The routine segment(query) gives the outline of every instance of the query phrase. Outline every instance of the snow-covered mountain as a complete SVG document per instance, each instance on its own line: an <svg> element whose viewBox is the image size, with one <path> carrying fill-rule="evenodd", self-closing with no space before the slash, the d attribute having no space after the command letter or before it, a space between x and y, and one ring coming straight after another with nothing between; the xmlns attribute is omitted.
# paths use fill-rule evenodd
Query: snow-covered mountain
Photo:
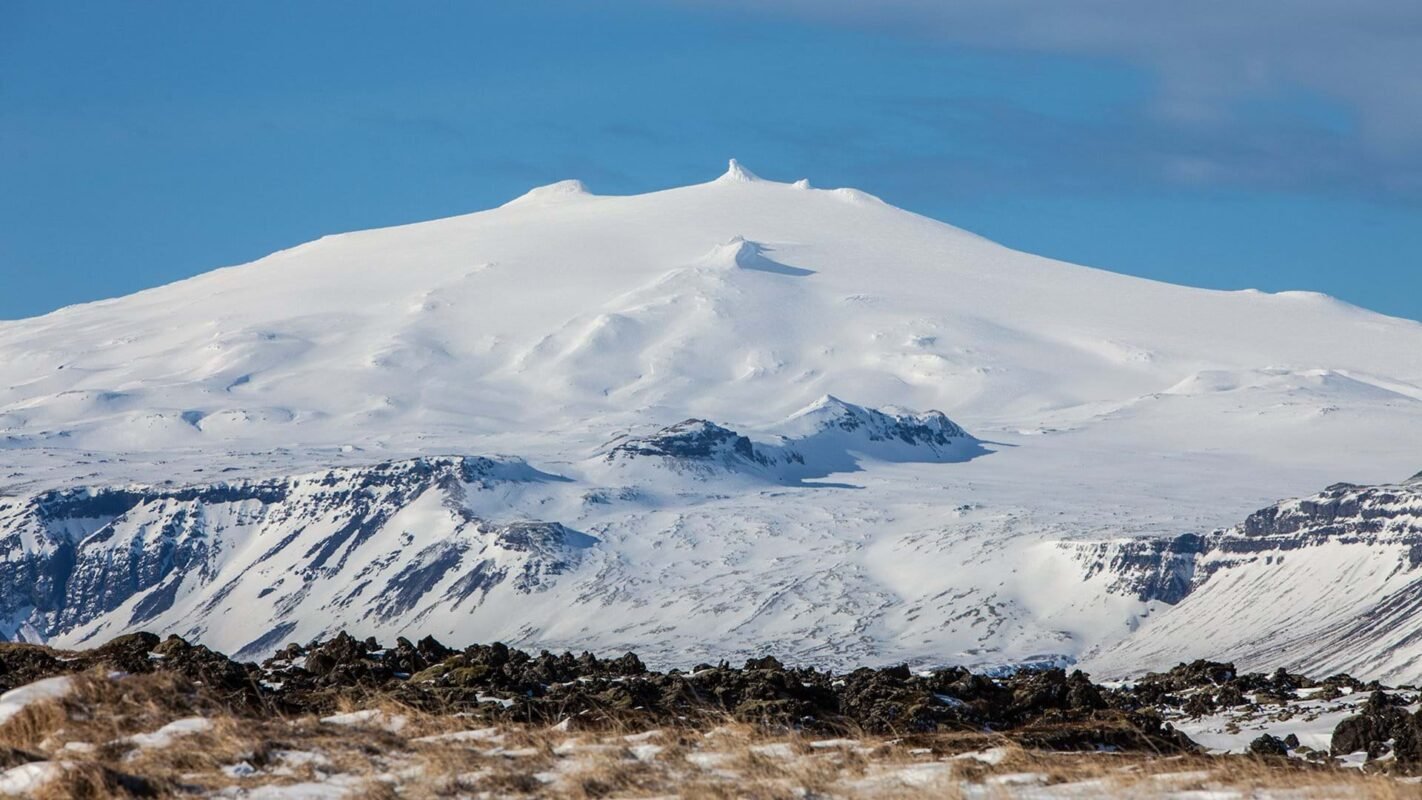
<svg viewBox="0 0 1422 800"><path fill-rule="evenodd" d="M471 514L464 502L468 493L505 491L560 478L538 472L520 461L473 458L412 459L262 481L240 481L169 489L147 486L49 491L17 501L0 500L0 527L7 559L0 566L0 609L27 639L65 632L78 641L112 629L179 626L198 637L212 635L226 642L251 630L265 631L242 647L254 656L277 647L314 611L350 625L403 623L439 608L454 613L539 591L554 576L570 570L595 540L555 522L490 523Z"/></svg>
<svg viewBox="0 0 1422 800"><path fill-rule="evenodd" d="M1281 502L1250 515L1240 525L1204 536L1184 536L1162 549L1134 541L1085 545L1073 543L1063 546L1079 551L1089 571L1103 570L1120 578L1117 589L1171 600L1176 607L1089 660L1093 667L1105 673L1128 672L1144 662L1162 662L1201 655L1227 655L1247 669L1248 664L1305 668L1317 674L1356 673L1384 678L1415 679L1422 671L1422 615L1422 479L1420 475L1402 484L1365 487L1339 483L1313 496Z"/></svg>
<svg viewBox="0 0 1422 800"><path fill-rule="evenodd" d="M834 664L891 659L982 664L1085 656L1116 670L1187 654L1201 639L1170 634L1167 622L1224 590L1215 534L1261 506L1343 480L1379 484L1416 471L1422 418L1422 326L1308 293L1217 292L1154 282L1025 255L854 191L761 180L736 163L713 182L630 197L596 196L573 180L537 189L497 209L427 223L339 235L138 294L0 325L0 540L5 546L1 632L72 641L141 627L171 629L247 653L340 628L607 650L624 646L673 661L779 648L785 656ZM1126 538L1136 571L1093 567L1092 553ZM1300 590L1292 572L1269 570L1250 582L1262 596ZM1257 641L1283 617L1228 629ZM455 584L467 578L482 590L457 603ZM1343 576L1310 592L1347 591Z"/></svg>

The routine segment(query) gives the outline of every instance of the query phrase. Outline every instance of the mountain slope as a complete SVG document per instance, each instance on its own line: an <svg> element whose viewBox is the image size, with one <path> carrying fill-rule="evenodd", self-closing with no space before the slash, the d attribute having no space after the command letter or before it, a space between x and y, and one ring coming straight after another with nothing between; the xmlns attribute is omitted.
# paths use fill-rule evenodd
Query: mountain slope
<svg viewBox="0 0 1422 800"><path fill-rule="evenodd" d="M842 394L870 407L936 408L975 424L1032 424L1063 409L1127 402L1167 392L1177 401L1197 396L1179 387L1201 373L1236 384L1263 368L1280 369L1280 380L1306 382L1311 371L1344 369L1355 383L1401 402L1422 398L1422 326L1366 312L1319 295L1203 291L1136 279L1021 254L850 190L818 190L754 179L739 167L712 183L630 197L601 197L556 184L494 210L439 221L328 237L254 262L116 300L67 308L41 318L0 324L0 427L13 443L123 449L165 446L344 444L356 436L409 444L423 434L459 440L514 429L578 428L592 414L640 420L647 410L763 425L828 394Z"/></svg>
<svg viewBox="0 0 1422 800"><path fill-rule="evenodd" d="M876 658L976 665L1076 659L1160 618L1163 604L1196 602L1186 553L1142 579L1151 591L1123 591L1119 574L1087 571L1065 542L1166 541L1231 525L1262 505L1344 479L1374 484L1416 470L1415 433L1422 428L1422 326L1307 293L1218 292L1146 281L1017 252L854 191L763 181L737 163L713 182L629 197L598 197L577 181L544 186L496 209L426 223L333 236L164 287L0 325L0 531L13 584L0 631L72 641L140 626L172 628L232 651L328 633L337 624L381 636L419 621L423 634L600 649L627 647L673 660L761 652L773 641L790 657L840 665ZM507 576L535 569L539 591L520 593L506 577L474 606L435 602L484 549ZM472 489L463 479L423 484L419 467L473 452L538 475ZM321 502L290 490L328 472L353 479L406 472L421 492L354 492ZM323 544L355 519L365 532L330 546L349 559L333 572ZM694 457L669 470L671 451L693 440L708 444L716 463ZM76 492L99 505L67 516L43 510ZM282 556L260 580L255 558L288 536ZM552 549L509 546L535 528ZM381 612L406 583L417 603Z"/></svg>
<svg viewBox="0 0 1422 800"><path fill-rule="evenodd" d="M11 635L42 639L67 632L76 642L104 632L158 626L237 644L241 652L257 656L282 645L305 617L350 624L390 624L437 603L463 611L508 594L527 595L570 568L596 540L556 523L489 523L470 514L462 502L468 493L559 480L516 461L448 457L397 462L256 482L241 481L170 489L136 486L46 492L17 502L0 500L0 527L7 558L0 566L0 608L11 621Z"/></svg>
<svg viewBox="0 0 1422 800"><path fill-rule="evenodd" d="M1323 673L1352 672L1378 678L1413 678L1422 673L1422 629L1417 614L1422 598L1422 479L1404 483L1365 487L1340 483L1312 496L1280 502L1252 514L1240 525L1177 545L1165 560L1143 551L1139 543L1118 543L1112 559L1105 548L1085 548L1083 555L1126 579L1117 589L1141 588L1149 592L1153 581L1131 583L1130 577L1172 573L1175 606L1089 660L1101 673L1128 672L1141 663L1227 655L1242 665L1305 667Z"/></svg>

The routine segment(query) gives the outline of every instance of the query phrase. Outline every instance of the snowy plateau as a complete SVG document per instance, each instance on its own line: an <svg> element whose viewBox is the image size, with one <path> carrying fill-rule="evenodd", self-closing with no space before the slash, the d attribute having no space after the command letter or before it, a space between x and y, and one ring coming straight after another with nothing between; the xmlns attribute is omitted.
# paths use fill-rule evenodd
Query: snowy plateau
<svg viewBox="0 0 1422 800"><path fill-rule="evenodd" d="M170 285L0 326L0 634L63 646L94 644L129 630L173 632L248 659L337 631L612 653L632 649L662 667L764 653L819 666L1075 663L1106 679L1199 657L1396 681L1422 678L1422 483L1406 481L1422 467L1422 326L1307 292L1214 291L1163 284L1023 254L856 191L767 181L734 164L711 182L635 196L597 196L574 180L536 189L496 209L426 223L337 235Z"/></svg>

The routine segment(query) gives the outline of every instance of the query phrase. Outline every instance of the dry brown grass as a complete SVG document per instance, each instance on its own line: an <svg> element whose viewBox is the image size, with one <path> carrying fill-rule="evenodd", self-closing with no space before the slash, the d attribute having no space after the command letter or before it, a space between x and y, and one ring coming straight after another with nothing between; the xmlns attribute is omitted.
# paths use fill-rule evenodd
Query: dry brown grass
<svg viewBox="0 0 1422 800"><path fill-rule="evenodd" d="M216 713L217 705L206 701L199 689L183 679L163 674L127 676L122 680L115 680L97 671L73 675L74 689L65 698L32 703L0 727L0 744L25 749L61 745L67 741L101 742L151 730L171 720L188 716Z"/></svg>
<svg viewBox="0 0 1422 800"><path fill-rule="evenodd" d="M60 777L40 787L30 796L36 800L100 800L114 798L131 798L149 796L148 790L140 790L124 776L93 762L69 764Z"/></svg>
<svg viewBox="0 0 1422 800"><path fill-rule="evenodd" d="M1014 780L1039 792L1067 786L1078 796L1165 798L1184 792L1233 791L1244 797L1289 790L1290 797L1389 800L1422 797L1422 787L1389 777L1302 763L1229 757L1049 753L1022 749L999 736L979 734L918 735L900 738L856 735L832 744L790 731L775 731L715 717L650 732L612 723L588 730L508 724L491 731L476 717L418 711L386 700L365 705L347 701L341 711L379 709L387 720L403 718L403 727L393 732L377 725L337 726L314 717L233 718L205 700L201 689L171 676L147 675L114 679L102 674L84 674L69 697L33 704L0 727L0 743L38 757L65 761L64 773L35 795L39 800L138 796L145 785L163 796L200 795L237 787L341 781L353 798L429 800L473 796L509 797L636 798L674 796L695 800L785 800L813 797L905 798L1015 797ZM178 737L170 747L138 747L128 737L154 731L174 720L199 715L211 720L211 728ZM475 739L420 740L475 728L485 731ZM231 766L250 764L251 775L232 773Z"/></svg>

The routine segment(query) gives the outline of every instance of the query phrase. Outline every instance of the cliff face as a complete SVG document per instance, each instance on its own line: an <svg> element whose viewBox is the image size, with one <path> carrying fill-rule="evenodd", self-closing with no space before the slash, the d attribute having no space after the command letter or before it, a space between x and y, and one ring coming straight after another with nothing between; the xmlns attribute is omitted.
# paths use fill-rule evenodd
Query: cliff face
<svg viewBox="0 0 1422 800"><path fill-rule="evenodd" d="M443 457L384 462L268 479L235 480L180 487L145 485L83 487L0 499L0 631L5 637L78 644L138 629L158 629L210 641L248 658L343 627L374 634L424 629L469 631L490 639L540 635L576 637L585 629L616 626L605 609L660 597L661 583L639 573L687 519L631 524L661 514L666 495L615 482L600 489L535 470L518 459ZM1346 671L1367 677L1413 679L1422 667L1422 482L1366 487L1342 484L1257 511L1233 528L1171 537L1044 543L1068 556L1064 590L1079 579L1086 598L1125 597L1130 632L1085 654L1083 664L1103 677L1198 657L1232 659L1254 670L1283 666L1319 673ZM864 439L862 426L825 425L818 419L766 446L708 422L683 425L618 445L599 464L668 463L679 468L759 470L757 479L786 480L789 466L809 473L826 454L855 452L841 442L812 448L832 431L855 437L853 447L888 439L917 459L939 456L917 431L895 428L878 439ZM774 541L763 536L725 562L734 580L750 587L753 573L743 569ZM734 517L706 520L707 531L726 532ZM939 608L940 618L964 612L966 600ZM666 483L677 492L700 483Z"/></svg>
<svg viewBox="0 0 1422 800"><path fill-rule="evenodd" d="M48 638L72 633L100 619L108 631L151 624L183 605L180 620L189 629L202 630L208 618L241 613L261 621L269 635L294 629L297 618L321 611L310 603L314 593L332 594L326 611L344 610L371 621L392 622L424 605L473 603L502 585L522 594L537 591L549 577L569 569L596 540L555 523L527 522L492 524L475 516L462 505L466 494L507 484L551 479L516 461L453 457L398 461L271 480L235 482L177 488L131 486L74 489L0 500L0 609L8 638ZM404 530L401 515L420 513L423 531ZM253 594L254 605L232 603L237 590ZM393 537L393 547L378 553L371 546ZM279 645L259 636L248 649Z"/></svg>
<svg viewBox="0 0 1422 800"><path fill-rule="evenodd" d="M1103 574L1111 577L1107 589L1115 594L1134 597L1144 602L1158 601L1173 605L1184 599L1204 576L1199 568L1202 556L1211 550L1210 540L1198 534L1184 534L1174 538L1166 538L1093 542L1065 542L1060 545L1082 564L1084 578L1089 580Z"/></svg>
<svg viewBox="0 0 1422 800"><path fill-rule="evenodd" d="M1128 664L1151 663L1225 653L1251 668L1282 666L1323 672L1348 670L1385 679L1415 679L1422 671L1422 544L1422 483L1414 479L1403 484L1371 486L1336 484L1313 496L1284 501L1251 514L1240 525L1201 536L1183 536L1176 539L1062 544L1082 565L1087 577L1108 573L1112 592L1173 605L1128 636L1087 661L1099 670L1124 670Z"/></svg>

